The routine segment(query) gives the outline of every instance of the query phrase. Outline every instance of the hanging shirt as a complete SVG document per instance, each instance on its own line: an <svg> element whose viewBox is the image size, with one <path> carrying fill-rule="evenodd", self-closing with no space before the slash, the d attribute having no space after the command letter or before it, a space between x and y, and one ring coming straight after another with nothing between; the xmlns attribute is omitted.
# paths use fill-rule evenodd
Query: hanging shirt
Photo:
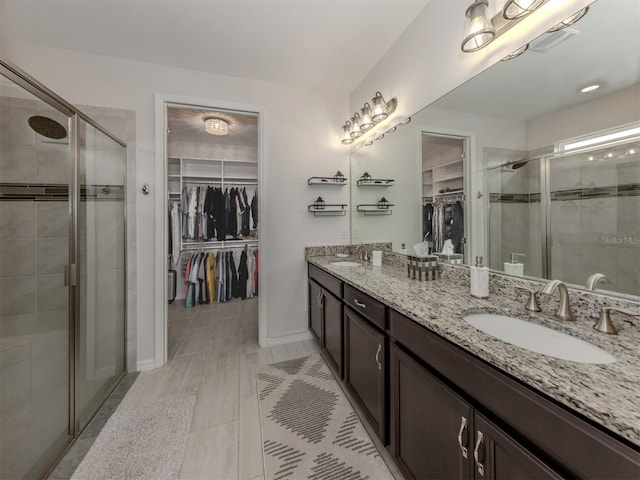
<svg viewBox="0 0 640 480"><path fill-rule="evenodd" d="M172 206L170 212L171 230L170 234L171 242L170 254L172 258L174 264L177 266L179 260L180 252L180 219L179 206L178 202L174 202Z"/></svg>
<svg viewBox="0 0 640 480"><path fill-rule="evenodd" d="M216 256L213 252L207 255L205 266L206 278L207 289L208 295L207 294L208 303L210 304L214 303L215 299L216 283Z"/></svg>
<svg viewBox="0 0 640 480"><path fill-rule="evenodd" d="M247 298L254 298L254 285L255 263L255 256L253 250L249 250L247 257L247 273L246 292Z"/></svg>
<svg viewBox="0 0 640 480"><path fill-rule="evenodd" d="M255 231L256 230L258 226L258 193L257 189L254 193L253 198L251 202L251 207L252 227Z"/></svg>
<svg viewBox="0 0 640 480"><path fill-rule="evenodd" d="M187 238L188 232L188 221L189 199L189 188L185 185L183 188L181 195L181 202L180 207L181 217L181 231L183 238Z"/></svg>
<svg viewBox="0 0 640 480"><path fill-rule="evenodd" d="M191 187L189 192L188 215L188 239L195 239L196 230L197 212L197 187Z"/></svg>
<svg viewBox="0 0 640 480"><path fill-rule="evenodd" d="M258 249L254 250L255 262L254 283L253 288L254 286L254 294L258 296L258 290L259 268L259 254Z"/></svg>

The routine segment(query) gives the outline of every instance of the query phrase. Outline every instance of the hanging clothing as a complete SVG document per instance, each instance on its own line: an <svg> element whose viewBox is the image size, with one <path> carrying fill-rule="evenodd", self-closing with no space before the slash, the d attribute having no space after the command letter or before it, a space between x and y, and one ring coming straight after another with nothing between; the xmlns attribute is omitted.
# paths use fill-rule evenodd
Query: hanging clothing
<svg viewBox="0 0 640 480"><path fill-rule="evenodd" d="M252 227L255 231L257 229L258 225L258 192L257 189L254 193L251 203L251 209Z"/></svg>
<svg viewBox="0 0 640 480"><path fill-rule="evenodd" d="M188 222L187 237L185 238L191 239L195 239L196 230L197 214L197 201L198 197L197 193L197 187L191 187L189 191L188 210Z"/></svg>
<svg viewBox="0 0 640 480"><path fill-rule="evenodd" d="M456 202L453 206L453 217L451 225L450 237L454 246L454 253L463 253L464 227L464 222L463 209L462 205L460 201L456 201Z"/></svg>
<svg viewBox="0 0 640 480"><path fill-rule="evenodd" d="M241 224L241 234L244 236L250 236L250 224L251 208L249 204L247 195L246 188L243 188L241 194L243 204L244 208L242 215Z"/></svg>
<svg viewBox="0 0 640 480"><path fill-rule="evenodd" d="M257 249L255 250L254 251L255 261L254 282L253 288L254 294L254 295L258 295L258 290L259 268L259 254Z"/></svg>
<svg viewBox="0 0 640 480"><path fill-rule="evenodd" d="M433 241L432 229L433 207L432 203L428 203L423 206L422 217L423 226L422 231L423 241L429 242Z"/></svg>
<svg viewBox="0 0 640 480"><path fill-rule="evenodd" d="M216 234L215 229L215 201L214 203L215 189L210 186L207 189L204 202L204 207L203 212L205 216L206 220L206 226L204 227L205 239L209 240L215 238Z"/></svg>
<svg viewBox="0 0 640 480"><path fill-rule="evenodd" d="M174 202L171 208L170 213L170 232L169 236L170 240L170 245L169 252L171 256L173 262L176 266L178 264L180 253L180 217L179 206L178 202Z"/></svg>
<svg viewBox="0 0 640 480"><path fill-rule="evenodd" d="M183 238L187 238L188 232L188 221L189 199L189 188L185 185L183 188L181 195L180 211L181 213L181 232Z"/></svg>
<svg viewBox="0 0 640 480"><path fill-rule="evenodd" d="M208 292L207 299L209 304L213 304L215 300L216 282L216 266L217 268L216 255L213 253L209 253L206 259L205 270L206 274L207 294Z"/></svg>
<svg viewBox="0 0 640 480"><path fill-rule="evenodd" d="M246 290L247 298L254 298L254 277L256 262L253 250L249 250L247 254L247 263L246 261L247 269L247 275Z"/></svg>
<svg viewBox="0 0 640 480"><path fill-rule="evenodd" d="M236 189L232 188L228 193L228 198L227 196L227 192L225 192L225 204L228 205L227 214L227 238L237 239L237 220Z"/></svg>

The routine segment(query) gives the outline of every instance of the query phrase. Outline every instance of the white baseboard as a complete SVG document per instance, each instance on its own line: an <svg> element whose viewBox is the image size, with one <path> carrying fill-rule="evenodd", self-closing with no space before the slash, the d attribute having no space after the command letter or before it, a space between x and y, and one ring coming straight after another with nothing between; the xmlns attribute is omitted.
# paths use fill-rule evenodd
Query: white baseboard
<svg viewBox="0 0 640 480"><path fill-rule="evenodd" d="M138 361L136 367L137 367L137 371L147 371L156 368L155 359L148 359L146 360Z"/></svg>
<svg viewBox="0 0 640 480"><path fill-rule="evenodd" d="M290 343L299 341L308 340L314 338L310 330L306 330L308 331L293 334L275 337L271 337L267 339L267 345L268 347Z"/></svg>

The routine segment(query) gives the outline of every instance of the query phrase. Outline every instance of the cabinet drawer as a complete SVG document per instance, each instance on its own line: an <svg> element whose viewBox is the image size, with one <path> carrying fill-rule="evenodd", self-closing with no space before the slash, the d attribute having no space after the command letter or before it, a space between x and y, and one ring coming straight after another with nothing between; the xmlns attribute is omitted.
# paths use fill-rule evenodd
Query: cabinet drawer
<svg viewBox="0 0 640 480"><path fill-rule="evenodd" d="M328 273L315 266L316 265L308 264L308 272L309 278L313 279L317 282L328 291L332 293L339 298L342 298L342 282Z"/></svg>
<svg viewBox="0 0 640 480"><path fill-rule="evenodd" d="M362 316L384 331L386 327L385 316L385 305L372 298L349 285L344 285L344 301Z"/></svg>
<svg viewBox="0 0 640 480"><path fill-rule="evenodd" d="M571 477L607 479L637 478L640 470L640 455L637 451L578 417L565 407L545 398L514 380L496 368L486 364L481 360L392 309L389 316L391 337L446 378L458 388L467 393L484 411L489 412L509 428L545 454L552 463L568 471Z"/></svg>

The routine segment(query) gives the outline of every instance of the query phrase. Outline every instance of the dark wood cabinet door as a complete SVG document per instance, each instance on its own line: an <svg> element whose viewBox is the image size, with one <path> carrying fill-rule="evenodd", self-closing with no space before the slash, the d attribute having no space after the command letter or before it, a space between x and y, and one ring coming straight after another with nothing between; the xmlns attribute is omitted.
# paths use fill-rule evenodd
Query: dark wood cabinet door
<svg viewBox="0 0 640 480"><path fill-rule="evenodd" d="M391 387L390 420L391 452L406 477L417 479L472 479L473 446L472 442L473 422L473 410L471 406L439 380L425 368L392 343L390 359L390 381Z"/></svg>
<svg viewBox="0 0 640 480"><path fill-rule="evenodd" d="M386 336L378 331L359 316L348 308L344 308L345 330L345 383L363 407L369 418L370 422L378 434L379 438L386 444L386 397L385 380Z"/></svg>
<svg viewBox="0 0 640 480"><path fill-rule="evenodd" d="M476 411L474 421L474 447L473 454L474 458L475 480L509 480L513 479L524 480L559 479L563 478L542 461L508 435L498 427Z"/></svg>
<svg viewBox="0 0 640 480"><path fill-rule="evenodd" d="M323 345L322 325L323 310L322 289L318 284L311 280L308 282L309 288L309 322L311 331L317 336L320 341L321 345Z"/></svg>
<svg viewBox="0 0 640 480"><path fill-rule="evenodd" d="M342 364L343 366L343 321L342 302L327 291L323 290L324 308L323 330L324 342L324 347L329 355L334 364L332 366L338 374L341 379L343 375Z"/></svg>

